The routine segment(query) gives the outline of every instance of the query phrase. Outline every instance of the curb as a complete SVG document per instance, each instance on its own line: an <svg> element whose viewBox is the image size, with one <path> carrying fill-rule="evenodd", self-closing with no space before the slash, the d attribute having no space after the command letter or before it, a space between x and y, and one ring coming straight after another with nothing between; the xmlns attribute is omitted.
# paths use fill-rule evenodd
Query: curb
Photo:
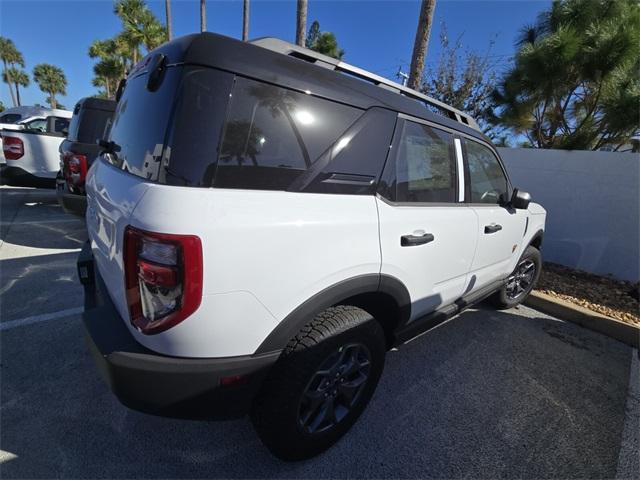
<svg viewBox="0 0 640 480"><path fill-rule="evenodd" d="M640 342L640 328L631 325L600 314L579 306L534 290L524 302L524 304L534 309L551 316L577 324L583 327L605 335L620 341L635 348L639 348Z"/></svg>

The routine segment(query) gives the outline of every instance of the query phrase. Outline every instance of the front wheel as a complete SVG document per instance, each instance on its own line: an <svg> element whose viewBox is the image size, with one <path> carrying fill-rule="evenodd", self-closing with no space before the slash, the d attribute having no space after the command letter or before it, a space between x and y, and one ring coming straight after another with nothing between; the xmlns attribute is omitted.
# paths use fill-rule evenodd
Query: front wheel
<svg viewBox="0 0 640 480"><path fill-rule="evenodd" d="M528 246L512 273L508 278L505 285L491 297L492 303L502 309L508 309L520 304L524 301L536 285L540 275L542 264L540 251L532 246Z"/></svg>
<svg viewBox="0 0 640 480"><path fill-rule="evenodd" d="M384 334L380 324L366 312L354 306L339 306L330 308L318 315L291 340L267 379L254 403L251 419L261 440L274 455L285 460L299 460L309 458L329 448L347 432L365 408L374 392L383 369L386 346Z"/></svg>

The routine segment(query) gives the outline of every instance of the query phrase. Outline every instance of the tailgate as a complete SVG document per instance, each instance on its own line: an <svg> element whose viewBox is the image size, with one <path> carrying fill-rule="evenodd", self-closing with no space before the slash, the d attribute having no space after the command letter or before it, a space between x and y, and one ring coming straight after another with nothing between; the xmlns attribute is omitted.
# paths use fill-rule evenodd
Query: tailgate
<svg viewBox="0 0 640 480"><path fill-rule="evenodd" d="M6 139L18 139L21 145L22 155L17 159L6 158L6 162L8 166L17 167L35 176L45 178L55 178L59 170L59 147L64 138L60 136L49 135L41 133L22 131L2 130L3 144L6 144Z"/></svg>

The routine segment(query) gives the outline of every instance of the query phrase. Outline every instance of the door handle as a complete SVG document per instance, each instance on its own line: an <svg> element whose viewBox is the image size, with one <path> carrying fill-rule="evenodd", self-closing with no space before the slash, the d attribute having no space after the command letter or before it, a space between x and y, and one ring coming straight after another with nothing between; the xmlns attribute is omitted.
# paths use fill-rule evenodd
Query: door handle
<svg viewBox="0 0 640 480"><path fill-rule="evenodd" d="M429 233L426 233L422 235L405 235L401 236L401 246L403 247L420 245L432 242L435 238L433 234Z"/></svg>
<svg viewBox="0 0 640 480"><path fill-rule="evenodd" d="M502 230L502 226L494 223L495 224L487 225L484 228L484 233L487 234L491 234L499 231Z"/></svg>

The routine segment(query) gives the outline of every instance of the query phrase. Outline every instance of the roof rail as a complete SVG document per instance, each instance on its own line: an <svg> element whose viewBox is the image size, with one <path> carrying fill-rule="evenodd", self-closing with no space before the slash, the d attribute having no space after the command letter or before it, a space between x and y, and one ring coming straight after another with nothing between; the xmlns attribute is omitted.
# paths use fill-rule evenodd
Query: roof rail
<svg viewBox="0 0 640 480"><path fill-rule="evenodd" d="M252 40L250 43L270 50L304 60L325 68L348 74L378 86L413 99L424 104L427 108L474 129L480 131L478 124L471 116L440 101L385 78L339 60L300 46L272 37L262 37Z"/></svg>

